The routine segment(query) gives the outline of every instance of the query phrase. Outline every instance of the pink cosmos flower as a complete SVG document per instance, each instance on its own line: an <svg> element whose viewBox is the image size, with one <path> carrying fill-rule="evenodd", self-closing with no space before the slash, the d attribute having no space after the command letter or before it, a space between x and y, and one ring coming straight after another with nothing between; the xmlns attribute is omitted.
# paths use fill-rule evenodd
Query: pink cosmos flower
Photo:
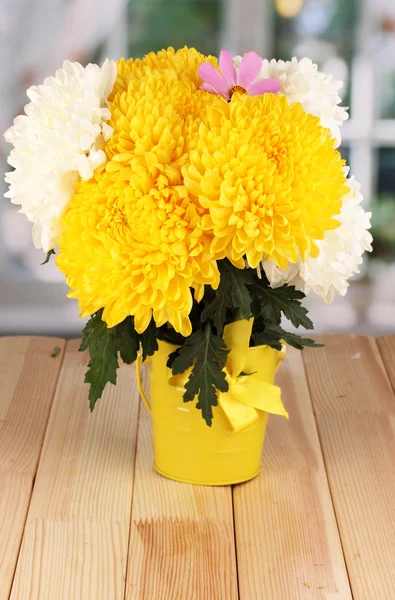
<svg viewBox="0 0 395 600"><path fill-rule="evenodd" d="M199 67L198 74L205 81L199 89L215 94L221 94L226 100L230 100L234 92L247 93L252 96L264 94L266 92L277 93L280 88L280 82L275 79L266 79L255 81L262 68L262 58L254 52L249 52L244 55L237 70L234 65L231 55L228 51L223 50L220 54L219 63L221 74L214 66L207 62L203 62Z"/></svg>

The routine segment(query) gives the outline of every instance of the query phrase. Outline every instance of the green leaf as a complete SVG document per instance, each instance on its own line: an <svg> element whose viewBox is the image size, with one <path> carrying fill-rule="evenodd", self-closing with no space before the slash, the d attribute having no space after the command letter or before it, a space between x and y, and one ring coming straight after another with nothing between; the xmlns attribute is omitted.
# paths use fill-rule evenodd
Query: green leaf
<svg viewBox="0 0 395 600"><path fill-rule="evenodd" d="M278 350L282 349L281 339L282 340L289 345L301 350L305 347L316 347L314 348L322 347L322 344L317 344L313 339L307 338L287 332L279 326L267 326L263 332L254 335L254 342L258 345L267 345Z"/></svg>
<svg viewBox="0 0 395 600"><path fill-rule="evenodd" d="M49 263L51 256L56 254L55 250L53 249L52 249L47 252L46 258L41 264L41 266L46 264Z"/></svg>
<svg viewBox="0 0 395 600"><path fill-rule="evenodd" d="M51 357L55 358L56 357L61 353L61 348L59 346L55 346L52 351L51 353Z"/></svg>
<svg viewBox="0 0 395 600"><path fill-rule="evenodd" d="M228 351L222 338L212 333L211 325L207 323L205 330L196 332L186 339L185 344L174 354L172 368L173 375L181 374L192 366L192 370L185 386L185 392L183 397L185 402L192 401L197 395L198 401L195 407L202 411L202 415L207 425L211 426L213 416L212 407L218 405L217 391L226 392L229 388L224 369Z"/></svg>
<svg viewBox="0 0 395 600"><path fill-rule="evenodd" d="M226 316L229 300L225 294L220 294L217 289L217 294L211 302L206 306L202 312L201 319L202 317L202 323L204 323L211 319L218 333L222 334L224 326L226 322Z"/></svg>
<svg viewBox="0 0 395 600"><path fill-rule="evenodd" d="M120 354L122 360L127 364L131 364L136 360L140 346L140 341L138 333L134 330L134 321L132 317L127 317L125 320L109 330L111 340L116 349Z"/></svg>
<svg viewBox="0 0 395 600"><path fill-rule="evenodd" d="M158 328L158 332L157 339L163 340L171 344L176 345L183 345L185 341L185 337L180 334L174 330L175 329L168 324L166 324Z"/></svg>
<svg viewBox="0 0 395 600"><path fill-rule="evenodd" d="M100 310L91 317L84 328L80 351L89 349L90 359L85 377L85 382L90 384L89 399L91 412L93 410L97 401L101 397L107 382L116 384L116 371L118 367L117 350L111 339L111 329L107 329L107 324L101 318L103 310Z"/></svg>
<svg viewBox="0 0 395 600"><path fill-rule="evenodd" d="M271 347L279 351L283 350L282 349L282 345L281 340L283 339L279 332L274 330L277 328L271 328L269 327L264 330L266 331L253 335L253 340L256 346L262 345L266 345Z"/></svg>
<svg viewBox="0 0 395 600"><path fill-rule="evenodd" d="M96 344L107 331L107 326L105 322L101 319L103 311L103 308L96 313L94 313L86 324L82 332L82 339L79 351L84 351L92 346Z"/></svg>
<svg viewBox="0 0 395 600"><path fill-rule="evenodd" d="M142 357L143 363L148 356L152 356L158 349L158 340L157 342L158 331L154 319L151 319L150 323L146 330L140 335L140 339L142 347Z"/></svg>
<svg viewBox="0 0 395 600"><path fill-rule="evenodd" d="M130 316L113 328L107 328L107 324L102 319L103 309L93 315L84 327L80 349L82 351L89 349L91 359L88 366L88 370L85 377L85 381L90 384L89 398L92 411L97 401L101 396L107 382L116 384L116 371L118 367L118 352L125 363L130 364L136 360L140 347L141 342L143 353L143 360L152 355L158 348L157 337L158 331L153 320L146 331L140 335L134 330L134 319Z"/></svg>
<svg viewBox="0 0 395 600"><path fill-rule="evenodd" d="M85 376L85 382L90 384L89 397L90 409L92 412L97 401L102 395L105 387L108 382L116 385L116 371L118 367L117 351L111 341L109 334L102 336L95 344L95 349L93 354L91 353L91 359L88 366L88 370Z"/></svg>
<svg viewBox="0 0 395 600"><path fill-rule="evenodd" d="M251 292L254 297L254 308L257 307L257 298L260 302L259 313L266 322L271 325L280 325L282 314L297 328L301 326L307 329L313 329L313 323L307 315L307 309L301 305L301 301L306 297L303 292L296 290L294 286L289 286L285 285L278 288L271 288L266 279L257 279L250 287Z"/></svg>
<svg viewBox="0 0 395 600"><path fill-rule="evenodd" d="M181 347L176 349L178 350L176 350L169 355L167 362L167 367L171 369L173 368L173 365L177 357L179 356Z"/></svg>
<svg viewBox="0 0 395 600"><path fill-rule="evenodd" d="M201 316L202 323L212 320L218 334L222 334L223 328L226 323L228 310L237 310L237 319L246 318L250 318L251 314L251 298L249 290L246 286L252 284L254 275L253 271L249 269L238 269L226 259L218 262L218 267L221 275L219 286L215 293L206 305Z"/></svg>

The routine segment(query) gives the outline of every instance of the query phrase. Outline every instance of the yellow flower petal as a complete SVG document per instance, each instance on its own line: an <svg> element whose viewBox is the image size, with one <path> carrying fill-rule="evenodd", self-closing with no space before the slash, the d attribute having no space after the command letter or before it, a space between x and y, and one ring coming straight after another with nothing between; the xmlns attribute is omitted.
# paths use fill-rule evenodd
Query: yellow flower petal
<svg viewBox="0 0 395 600"><path fill-rule="evenodd" d="M304 260L318 251L313 239L323 239L325 231L338 227L338 221L333 217L340 212L343 197L347 190L341 157L328 130L320 126L318 118L304 112L300 104L289 105L286 97L269 94L258 96L234 94L230 103L222 103L214 108L207 108L204 123L198 128L198 136L191 140L194 151L190 152L190 164L183 167L186 188L195 195L204 211L203 226L205 232L213 234L212 251L215 259L229 258L234 264L241 264L243 255L247 255L251 266L257 265L264 255L285 269L289 262L297 262L300 253ZM204 150L204 162L200 157Z"/></svg>
<svg viewBox="0 0 395 600"><path fill-rule="evenodd" d="M149 55L141 61L119 61L117 81L112 96L110 127L115 131L104 147L108 159L106 165L89 181L79 183L69 208L63 218L63 230L57 264L66 275L73 297L77 297L85 316L104 306L103 319L112 327L129 315L134 315L136 331L143 332L149 324L152 314L161 326L167 319L180 334L189 335L191 326L188 316L192 307L191 287L203 294L205 285L219 286L219 272L215 261L209 260L212 232L206 234L202 226L204 211L185 185L182 170L188 159L190 136L196 135L205 106L225 103L222 98L196 91L201 82L197 74L198 66L207 58L192 49L170 50ZM207 168L213 162L208 154L206 164ZM212 185L208 182L208 192L213 193ZM200 174L191 171L190 179Z"/></svg>
<svg viewBox="0 0 395 600"><path fill-rule="evenodd" d="M285 270L289 263L319 255L316 240L323 239L325 232L340 225L334 217L339 214L343 196L347 193L341 159L328 130L320 126L317 118L304 112L300 104L289 105L285 97L268 94L257 96L234 94L228 104L221 96L200 91L199 65L207 60L216 66L216 59L199 54L196 50L185 48L177 52L170 48L139 60L119 60L117 78L110 100L112 136L102 146L108 160L89 181L80 181L68 209L62 219L63 229L57 261L71 289L69 296L78 299L84 317L104 307L103 317L111 327L133 314L137 330L143 332L153 316L159 326L167 321L184 336L191 333L190 313L194 296L199 301L203 297L205 284L217 289L220 277L216 261L227 257L237 268L244 269L246 255L251 266L256 266L264 256Z"/></svg>

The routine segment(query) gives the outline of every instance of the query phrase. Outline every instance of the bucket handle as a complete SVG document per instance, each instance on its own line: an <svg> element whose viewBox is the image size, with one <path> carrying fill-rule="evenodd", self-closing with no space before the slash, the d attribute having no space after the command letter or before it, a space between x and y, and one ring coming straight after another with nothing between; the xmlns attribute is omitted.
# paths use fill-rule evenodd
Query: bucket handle
<svg viewBox="0 0 395 600"><path fill-rule="evenodd" d="M136 360L136 371L137 385L139 393L143 400L147 408L150 413L152 412L152 409L149 401L148 400L147 396L146 396L142 386L141 373L141 358L139 355Z"/></svg>

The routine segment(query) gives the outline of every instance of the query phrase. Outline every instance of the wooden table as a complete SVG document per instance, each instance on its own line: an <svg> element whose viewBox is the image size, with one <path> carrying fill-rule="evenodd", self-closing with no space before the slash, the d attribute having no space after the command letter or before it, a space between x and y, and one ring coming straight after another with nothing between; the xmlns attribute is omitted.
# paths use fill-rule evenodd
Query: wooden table
<svg viewBox="0 0 395 600"><path fill-rule="evenodd" d="M92 415L88 411L87 387L83 382L87 356L78 352L78 342L44 337L0 338L0 600L204 600L277 600L344 599L395 600L395 431L395 336L375 340L365 336L324 336L325 349L300 352L291 349L278 377L291 420L271 416L262 463L261 475L251 482L233 487L196 487L169 481L153 472L150 419L136 392L133 367L121 367L117 387L110 386Z"/></svg>

